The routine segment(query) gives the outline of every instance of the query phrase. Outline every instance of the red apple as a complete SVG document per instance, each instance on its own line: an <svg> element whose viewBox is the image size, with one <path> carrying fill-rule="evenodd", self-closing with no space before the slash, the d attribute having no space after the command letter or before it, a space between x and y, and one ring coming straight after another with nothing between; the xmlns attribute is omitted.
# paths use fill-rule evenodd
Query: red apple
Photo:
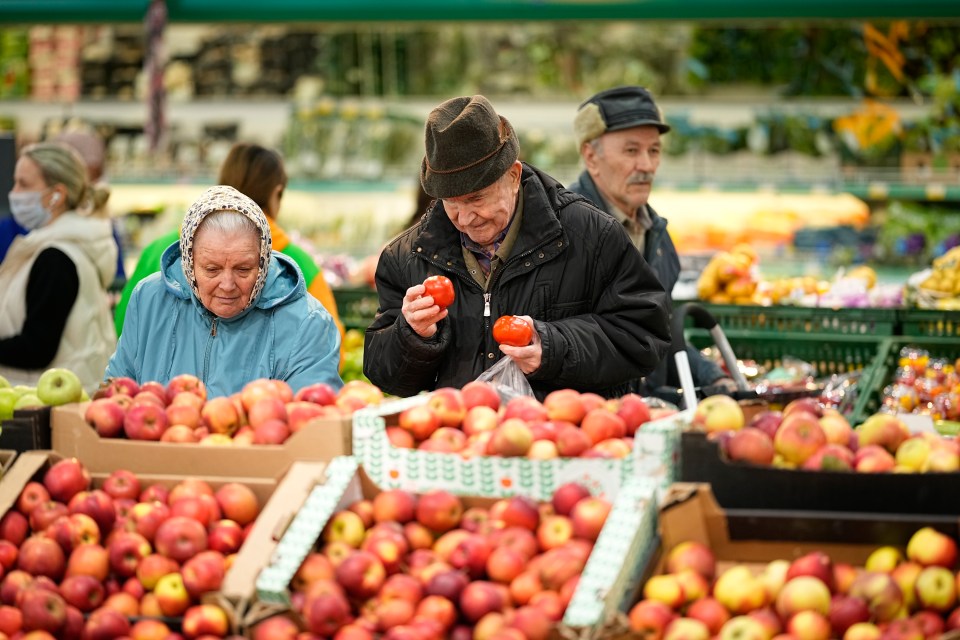
<svg viewBox="0 0 960 640"><path fill-rule="evenodd" d="M101 437L118 437L123 431L125 412L123 408L113 400L108 398L101 398L92 401L85 411L84 417L87 422L92 425Z"/></svg>
<svg viewBox="0 0 960 640"><path fill-rule="evenodd" d="M62 631L66 623L67 609L66 603L60 595L46 589L28 587L23 590L18 606L22 615L22 627L24 631L44 631L55 635Z"/></svg>
<svg viewBox="0 0 960 640"><path fill-rule="evenodd" d="M168 383L166 388L168 401L172 401L175 397L182 392L188 392L206 401L207 397L207 391L203 382L198 378L191 374L180 374L171 379Z"/></svg>
<svg viewBox="0 0 960 640"><path fill-rule="evenodd" d="M218 606L211 604L201 604L190 607L184 614L182 625L183 633L186 638L193 639L208 637L223 638L229 633L230 625L226 612Z"/></svg>
<svg viewBox="0 0 960 640"><path fill-rule="evenodd" d="M422 494L417 501L415 516L420 523L433 531L440 533L451 530L459 524L464 510L462 503L458 497L446 491L436 490Z"/></svg>
<svg viewBox="0 0 960 640"><path fill-rule="evenodd" d="M77 608L82 612L90 612L102 605L106 596L104 587L101 581L91 576L85 575L75 575L65 578L59 587L60 593L66 603Z"/></svg>
<svg viewBox="0 0 960 640"><path fill-rule="evenodd" d="M220 552L207 550L202 552L184 562L181 572L184 586L192 598L199 599L202 595L219 589L226 572L226 560Z"/></svg>
<svg viewBox="0 0 960 640"><path fill-rule="evenodd" d="M463 402L468 411L473 408L479 406L484 406L496 411L500 405L500 398L494 386L487 382L474 380L464 385L461 390Z"/></svg>
<svg viewBox="0 0 960 640"><path fill-rule="evenodd" d="M753 464L768 465L772 463L775 453L773 440L762 430L751 427L746 427L735 432L726 442L726 454L732 460L749 462Z"/></svg>
<svg viewBox="0 0 960 640"><path fill-rule="evenodd" d="M90 474L79 460L75 458L61 460L53 464L44 474L43 483L51 498L65 504L76 494L90 487Z"/></svg>
<svg viewBox="0 0 960 640"><path fill-rule="evenodd" d="M369 598L377 593L386 579L386 572L380 560L373 554L365 551L359 550L343 560L336 568L336 579L350 595L360 598Z"/></svg>
<svg viewBox="0 0 960 640"><path fill-rule="evenodd" d="M71 552L67 561L65 576L86 575L93 577L102 582L107 580L110 570L110 556L108 550L99 544L78 544Z"/></svg>
<svg viewBox="0 0 960 640"><path fill-rule="evenodd" d="M115 500L126 498L137 500L141 492L141 486L138 477L131 471L124 469L119 469L112 472L103 482L102 489L104 492Z"/></svg>
<svg viewBox="0 0 960 640"><path fill-rule="evenodd" d="M203 526L195 520L179 516L173 516L162 522L156 532L155 543L156 551L178 562L182 562L207 548L207 533Z"/></svg>
<svg viewBox="0 0 960 640"><path fill-rule="evenodd" d="M254 521L259 511L259 501L255 493L246 485L234 482L229 482L220 487L215 493L216 501L225 517L235 521L242 526Z"/></svg>
<svg viewBox="0 0 960 640"><path fill-rule="evenodd" d="M53 540L41 535L35 535L26 539L21 546L17 561L18 568L34 576L46 576L58 581L63 575L66 567L66 559L63 551L59 544Z"/></svg>
<svg viewBox="0 0 960 640"><path fill-rule="evenodd" d="M570 518L572 522L574 535L587 540L596 541L611 509L611 504L605 499L591 496L576 503L571 512Z"/></svg>

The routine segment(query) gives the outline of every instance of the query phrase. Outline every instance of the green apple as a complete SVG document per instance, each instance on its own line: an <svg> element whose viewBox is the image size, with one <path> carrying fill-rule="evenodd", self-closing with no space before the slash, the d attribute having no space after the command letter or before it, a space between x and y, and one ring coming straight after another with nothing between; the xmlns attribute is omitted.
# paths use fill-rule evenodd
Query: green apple
<svg viewBox="0 0 960 640"><path fill-rule="evenodd" d="M28 393L18 397L13 406L14 411L23 409L44 407L44 404L36 394Z"/></svg>
<svg viewBox="0 0 960 640"><path fill-rule="evenodd" d="M11 388L17 393L18 397L28 393L35 393L36 391L35 387L31 387L27 385L16 385Z"/></svg>
<svg viewBox="0 0 960 640"><path fill-rule="evenodd" d="M10 388L11 386L8 380L2 376L0 376L0 389Z"/></svg>
<svg viewBox="0 0 960 640"><path fill-rule="evenodd" d="M81 402L85 402L90 400L91 399L89 395L85 389L83 390L82 391L81 396L79 401Z"/></svg>
<svg viewBox="0 0 960 640"><path fill-rule="evenodd" d="M13 415L13 408L18 396L17 392L10 388L0 389L0 421L11 419Z"/></svg>
<svg viewBox="0 0 960 640"><path fill-rule="evenodd" d="M43 403L52 406L56 406L80 401L83 391L82 383L75 373L65 368L51 368L44 372L40 377L37 383L37 395Z"/></svg>

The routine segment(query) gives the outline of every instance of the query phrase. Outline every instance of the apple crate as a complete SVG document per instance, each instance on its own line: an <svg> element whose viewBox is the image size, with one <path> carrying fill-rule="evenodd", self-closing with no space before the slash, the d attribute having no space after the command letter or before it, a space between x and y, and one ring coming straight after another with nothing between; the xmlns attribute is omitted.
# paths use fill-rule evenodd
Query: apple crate
<svg viewBox="0 0 960 640"><path fill-rule="evenodd" d="M890 473L867 473L789 469L731 461L723 455L717 442L708 438L704 432L686 430L681 434L680 481L709 483L715 500L725 508L746 509L792 510L808 512L950 515L960 513L956 496L960 494L960 473L937 472L912 474Z"/></svg>
<svg viewBox="0 0 960 640"><path fill-rule="evenodd" d="M584 639L616 637L624 631L623 616L628 601L638 587L642 569L649 564L651 555L657 544L656 521L658 485L648 479L634 477L621 487L563 618L551 636L556 639L575 637ZM382 490L352 458L338 458L331 462L325 473L325 481L315 487L285 531L267 565L260 573L256 583L259 602L249 610L243 624L247 631L266 618L276 615L292 616L290 583L303 561L315 547L327 522L334 513L363 498L373 498ZM465 507L490 505L500 496L479 494L461 497Z"/></svg>
<svg viewBox="0 0 960 640"><path fill-rule="evenodd" d="M18 410L14 412L13 418L4 421L0 427L0 448L23 452L35 450L49 449L51 445L51 406Z"/></svg>
<svg viewBox="0 0 960 640"><path fill-rule="evenodd" d="M252 445L208 446L191 443L159 442L101 437L83 417L89 402L56 407L52 414L52 449L67 457L76 457L88 464L97 464L101 461L121 461L125 467L136 473L159 473L189 475L201 468L206 475L234 475L239 469L247 476L277 477L296 460L328 461L337 456L351 454L351 417L329 418L318 418L279 445Z"/></svg>
<svg viewBox="0 0 960 640"><path fill-rule="evenodd" d="M852 418L856 423L860 423L873 414L879 411L882 405L884 389L891 384L898 366L899 355L904 347L913 346L928 351L931 358L942 358L954 361L960 358L960 337L932 336L901 336L886 339L879 351L869 387L860 395Z"/></svg>
<svg viewBox="0 0 960 640"><path fill-rule="evenodd" d="M263 565L263 555L269 547L277 521L283 514L289 519L305 498L307 487L312 488L323 469L323 463L295 463L288 472L277 478L252 477L215 477L200 475L153 474L136 473L143 485L161 484L169 488L188 477L205 481L215 490L229 482L237 482L250 487L262 506L259 517L250 528L244 543L236 554L219 591L205 594L202 602L218 605L227 612L233 630L238 630L239 621L253 594L253 578ZM64 457L53 451L34 451L19 455L0 483L0 514L6 514L13 506L23 488L31 481L41 481L49 468ZM92 467L85 465L90 473L93 487L99 488L115 467ZM164 622L173 630L178 630L182 618L163 618Z"/></svg>
<svg viewBox="0 0 960 640"><path fill-rule="evenodd" d="M651 576L663 573L666 552L681 542L694 541L707 545L716 556L718 573L738 563L758 569L774 560L792 560L815 551L823 551L836 563L847 563L857 567L863 566L870 554L881 546L894 546L903 549L917 529L929 526L956 539L960 530L956 517L927 515L800 512L784 509L769 510L737 509L721 506L715 498L711 485L703 483L675 483L667 493L658 515L659 548L650 556L651 562L644 568L641 585ZM631 600L631 605L640 599L642 591L638 591Z"/></svg>
<svg viewBox="0 0 960 640"><path fill-rule="evenodd" d="M558 486L566 482L575 481L587 485L594 493L612 499L627 480L635 476L649 477L665 489L675 478L675 464L679 443L678 423L670 417L645 423L635 434L632 454L622 459L578 458L558 458L547 460L535 460L519 457L480 456L465 458L457 453L445 453L399 448L392 445L387 437L386 426L396 425L399 413L408 408L428 402L429 395L421 395L362 410L354 413L353 436L353 453L361 462L366 473L381 487L421 492L439 488L466 495L506 496L520 494L539 500L547 500Z"/></svg>

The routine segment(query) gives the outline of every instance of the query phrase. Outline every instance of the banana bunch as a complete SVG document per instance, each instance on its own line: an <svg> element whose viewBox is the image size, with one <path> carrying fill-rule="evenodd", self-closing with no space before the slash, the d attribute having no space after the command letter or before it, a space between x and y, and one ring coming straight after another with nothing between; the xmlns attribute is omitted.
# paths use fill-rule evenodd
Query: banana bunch
<svg viewBox="0 0 960 640"><path fill-rule="evenodd" d="M952 296L960 296L960 247L954 247L942 256L933 260L931 274L920 283L920 288L937 294Z"/></svg>
<svg viewBox="0 0 960 640"><path fill-rule="evenodd" d="M702 300L719 304L754 304L754 295L756 291L758 279L756 275L758 259L756 253L750 245L741 243L728 252L720 252L714 255L701 273L697 283L698 297Z"/></svg>

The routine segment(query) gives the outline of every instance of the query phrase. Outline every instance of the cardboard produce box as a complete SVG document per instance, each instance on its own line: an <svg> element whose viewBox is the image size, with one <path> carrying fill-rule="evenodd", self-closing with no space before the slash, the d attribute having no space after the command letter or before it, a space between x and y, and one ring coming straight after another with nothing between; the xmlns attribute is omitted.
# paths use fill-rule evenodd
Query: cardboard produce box
<svg viewBox="0 0 960 640"><path fill-rule="evenodd" d="M639 476L651 479L662 488L668 487L675 477L680 422L672 417L646 423L636 432L631 456L620 459L584 458L557 458L549 460L536 460L519 457L480 456L467 459L456 453L441 453L393 447L387 436L386 426L396 425L399 413L408 408L427 402L428 396L423 395L384 404L377 408L361 410L354 414L353 435L353 452L373 481L383 488L400 488L415 492L421 492L436 488L444 488L467 495L506 496L519 493L540 500L548 500L555 489L566 482L576 481L588 486L594 494L613 499L619 489L628 479Z"/></svg>
<svg viewBox="0 0 960 640"><path fill-rule="evenodd" d="M102 438L84 419L87 403L67 405L55 408L52 415L53 449L66 457L77 457L86 464L96 464L102 460L120 464L136 473L161 473L190 475L202 470L205 475L215 476L236 474L240 470L244 476L277 477L288 469L295 460L328 461L338 456L350 454L352 445L350 416L337 419L317 419L290 436L282 445L205 446L194 443L173 443L131 440L124 438Z"/></svg>
<svg viewBox="0 0 960 640"><path fill-rule="evenodd" d="M826 552L835 561L862 566L872 551L885 544L904 548L911 537L921 527L931 526L956 538L960 525L955 517L930 515L842 514L822 512L801 512L786 510L745 510L725 508L718 503L708 483L674 483L666 494L659 513L659 536L663 552L686 540L702 542L713 550L718 562L718 571L733 564L767 563L776 559L791 560L816 550ZM663 553L657 553L646 573L652 575L662 572Z"/></svg>
<svg viewBox="0 0 960 640"><path fill-rule="evenodd" d="M20 452L42 449L49 449L51 445L51 406L37 408L23 409L15 411L13 417L0 423L0 448Z"/></svg>
<svg viewBox="0 0 960 640"><path fill-rule="evenodd" d="M0 449L0 480L2 480L6 475L14 463L18 453L17 451L13 450Z"/></svg>
<svg viewBox="0 0 960 640"><path fill-rule="evenodd" d="M656 545L656 512L658 485L652 480L634 476L621 486L562 621L552 636L585 638L608 637L610 624L618 618L638 586L641 572ZM326 481L314 488L277 545L269 564L261 571L256 584L259 602L250 609L244 621L245 629L268 616L279 613L290 614L290 583L306 556L314 549L329 518L338 511L363 498L372 498L382 490L361 469L354 458L332 460L326 471ZM499 496L477 494L461 496L464 506L490 506Z"/></svg>
<svg viewBox="0 0 960 640"><path fill-rule="evenodd" d="M900 473L873 473L788 469L731 461L721 454L719 444L701 432L685 431L681 436L679 479L684 482L708 482L718 503L727 508L775 509L813 511L880 513L939 514L945 515L958 513L956 498L960 493L960 472Z"/></svg>
<svg viewBox="0 0 960 640"><path fill-rule="evenodd" d="M207 482L215 490L229 482L237 482L247 486L256 494L262 510L225 575L220 591L204 594L203 601L221 606L231 619L233 628L237 630L240 621L254 594L254 578L265 563L275 540L280 537L276 530L278 523L290 520L322 473L325 464L316 462L293 463L289 471L275 478L259 477L159 474L136 473L144 487L158 483L170 488L187 477L196 478ZM52 451L35 451L21 454L0 483L0 517L14 506L23 487L32 480L41 481L46 470L64 456ZM91 476L93 488L99 487L117 465L101 466L95 461L92 465L84 464ZM167 623L177 624L177 620L171 619Z"/></svg>

